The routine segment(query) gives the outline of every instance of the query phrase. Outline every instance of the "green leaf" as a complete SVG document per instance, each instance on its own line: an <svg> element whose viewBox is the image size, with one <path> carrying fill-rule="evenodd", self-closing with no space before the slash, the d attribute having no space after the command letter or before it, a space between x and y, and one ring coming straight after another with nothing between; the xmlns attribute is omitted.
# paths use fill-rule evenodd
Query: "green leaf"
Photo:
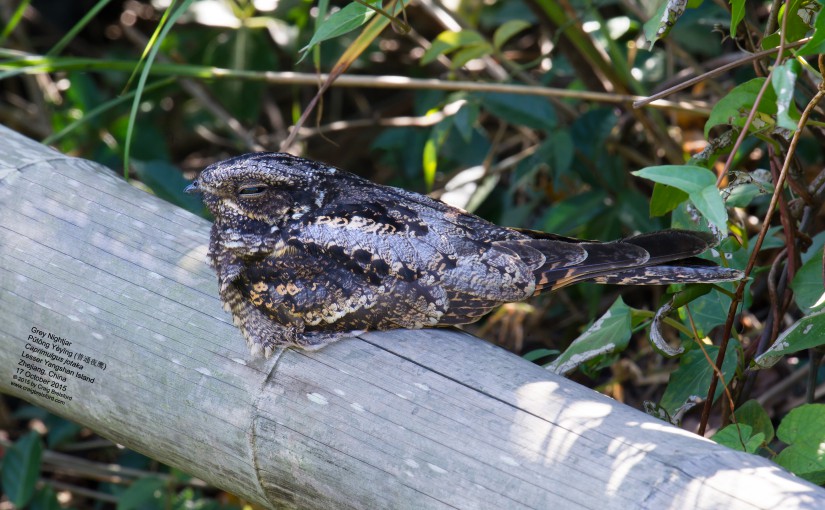
<svg viewBox="0 0 825 510"><path fill-rule="evenodd" d="M736 183L730 188L730 192L725 201L726 206L731 207L738 207L743 208L749 206L756 197L770 193L772 189L772 185L764 186L753 183L744 183L740 184Z"/></svg>
<svg viewBox="0 0 825 510"><path fill-rule="evenodd" d="M43 447L39 436L36 432L31 431L16 441L11 447L7 449L3 458L2 469L0 476L0 483L8 499L18 508L24 507L32 498L37 480L40 472L42 452Z"/></svg>
<svg viewBox="0 0 825 510"><path fill-rule="evenodd" d="M530 27L530 23L521 19L513 19L504 23L494 32L493 39L493 46L496 50L500 50L505 43L515 35Z"/></svg>
<svg viewBox="0 0 825 510"><path fill-rule="evenodd" d="M567 374L582 364L593 359L606 354L620 352L626 348L631 335L631 309L625 305L621 298L618 298L606 313L598 319L583 333L552 363L546 367L559 374Z"/></svg>
<svg viewBox="0 0 825 510"><path fill-rule="evenodd" d="M551 130L557 126L555 111L546 98L518 94L498 93L485 93L479 95L481 107L508 122L514 124L523 125L535 129L546 131Z"/></svg>
<svg viewBox="0 0 825 510"><path fill-rule="evenodd" d="M704 398L707 394L714 369L712 365L716 358L719 348L715 346L703 346L712 361L708 361L699 346L694 346L680 358L679 366L671 375L670 380L660 402L661 406L667 410L669 414L674 415L679 408L694 395ZM738 361L738 342L734 339L730 339L722 369L725 381L729 383L735 374ZM719 383L714 396L715 401L721 394L724 388Z"/></svg>
<svg viewBox="0 0 825 510"><path fill-rule="evenodd" d="M338 11L329 16L318 28L308 44L300 50L302 54L298 62L299 64L314 46L322 42L339 36L347 33L363 25L375 15L376 11L360 3L353 1ZM380 7L382 0L365 0L371 5Z"/></svg>
<svg viewBox="0 0 825 510"><path fill-rule="evenodd" d="M783 450L774 458L775 462L801 477L815 484L825 484L825 451L822 447L825 442L825 429L822 425L825 421L825 404L806 404L792 410L781 422L777 431L777 437L790 446Z"/></svg>
<svg viewBox="0 0 825 510"><path fill-rule="evenodd" d="M697 333L700 338L705 337L714 328L722 324L726 321L727 315L731 300L729 296L721 292L710 292L697 298L690 303L689 310ZM679 315L685 325L691 328L691 323L686 310L683 308L679 310ZM728 283L718 284L732 292L736 284Z"/></svg>
<svg viewBox="0 0 825 510"><path fill-rule="evenodd" d="M765 410L757 400L751 399L746 402L736 409L734 415L738 423L752 426L754 434L760 433L763 434L766 443L773 441L775 434L774 428L770 418Z"/></svg>
<svg viewBox="0 0 825 510"><path fill-rule="evenodd" d="M825 310L821 310L799 320L781 334L768 350L753 360L752 369L758 369L769 368L784 356L802 350L825 345Z"/></svg>
<svg viewBox="0 0 825 510"><path fill-rule="evenodd" d="M665 37L670 31L678 19L684 12L687 5L687 0L666 0L661 2L655 13L644 25L644 33L647 40L652 48L656 41Z"/></svg>
<svg viewBox="0 0 825 510"><path fill-rule="evenodd" d="M715 184L708 186L696 193L689 194L690 201L692 202L702 215L722 231L726 233L728 216L727 211L719 190Z"/></svg>
<svg viewBox="0 0 825 510"><path fill-rule="evenodd" d="M816 11L820 7L818 3L807 0L792 0L789 10L784 9L786 5L783 1L779 11L778 22L779 27L785 26L785 42L786 44L795 42L805 37L810 29L814 24L814 18ZM780 42L780 28L775 32L763 38L762 43L763 50L777 47ZM790 14L786 22L782 20L789 11Z"/></svg>
<svg viewBox="0 0 825 510"><path fill-rule="evenodd" d="M454 117L453 125L458 132L465 143L469 143L471 139L475 125L477 121L479 113L479 105L473 102L465 102L455 114Z"/></svg>
<svg viewBox="0 0 825 510"><path fill-rule="evenodd" d="M561 177L568 173L574 161L574 149L575 145L569 130L567 129L557 129L550 133L542 145L542 149L546 146L551 147L550 153L550 167L554 181L554 185L560 186L562 181Z"/></svg>
<svg viewBox="0 0 825 510"><path fill-rule="evenodd" d="M749 112L755 103L758 93L766 78L755 78L733 88L728 94L721 98L713 108L704 128L705 137L708 137L711 128L718 125L725 124L742 127ZM765 92L759 106L758 111L767 115L776 115L776 94L771 86Z"/></svg>
<svg viewBox="0 0 825 510"><path fill-rule="evenodd" d="M771 84L777 97L777 126L794 131L797 129L800 116L795 106L793 99L797 76L800 70L800 63L794 59L790 59L776 67L771 75Z"/></svg>
<svg viewBox="0 0 825 510"><path fill-rule="evenodd" d="M135 510L143 507L147 505L152 508L164 508L163 502L166 491L166 482L156 478L143 478L138 480L134 483L120 495L116 508L116 510Z"/></svg>
<svg viewBox="0 0 825 510"><path fill-rule="evenodd" d="M735 39L737 31L738 25L744 17L745 13L745 0L730 0L731 10L731 17L730 32L731 38Z"/></svg>
<svg viewBox="0 0 825 510"><path fill-rule="evenodd" d="M765 435L760 432L754 434L752 427L745 424L730 424L719 431L709 439L735 450L751 453L755 453L765 442Z"/></svg>
<svg viewBox="0 0 825 510"><path fill-rule="evenodd" d="M547 349L544 348L531 351L523 355L522 358L528 361L534 362L535 361L546 357L553 356L560 353L560 351L556 349Z"/></svg>
<svg viewBox="0 0 825 510"><path fill-rule="evenodd" d="M662 165L658 166L647 167L637 171L631 172L633 175L674 187L688 194L702 191L703 189L716 183L716 178L713 173L708 169L696 166L684 165Z"/></svg>
<svg viewBox="0 0 825 510"><path fill-rule="evenodd" d="M823 53L825 53L825 15L823 15L823 9L821 9L817 14L814 26L814 32L810 41L795 51L796 56L805 56Z"/></svg>
<svg viewBox="0 0 825 510"><path fill-rule="evenodd" d="M653 217L663 216L674 209L680 204L688 199L688 194L678 188L657 182L654 186L650 202L650 216Z"/></svg>
<svg viewBox="0 0 825 510"><path fill-rule="evenodd" d="M797 305L805 311L810 312L815 309L820 308L825 301L825 286L823 283L823 269L822 262L823 250L821 249L797 271L791 285Z"/></svg>
<svg viewBox="0 0 825 510"><path fill-rule="evenodd" d="M451 68L457 69L463 66L471 60L481 58L490 54L493 49L486 42L482 44L471 45L461 48L453 54Z"/></svg>
<svg viewBox="0 0 825 510"><path fill-rule="evenodd" d="M604 190L599 189L588 191L556 203L548 209L541 223L541 229L547 232L569 233L576 228L589 222L596 217L605 213L607 208L605 202L607 195Z"/></svg>
<svg viewBox="0 0 825 510"><path fill-rule="evenodd" d="M55 492L50 486L46 486L41 489L36 491L35 492L26 510L61 510L61 507Z"/></svg>
<svg viewBox="0 0 825 510"><path fill-rule="evenodd" d="M452 116L444 119L433 127L425 144L422 156L422 166L424 179L427 190L431 190L434 184L438 162L438 155L439 151L445 142L451 126L454 120Z"/></svg>
<svg viewBox="0 0 825 510"><path fill-rule="evenodd" d="M75 438L82 429L80 425L60 417L53 415L49 415L46 420L46 425L48 429L48 433L46 438L46 442L49 448L53 449Z"/></svg>
<svg viewBox="0 0 825 510"><path fill-rule="evenodd" d="M637 176L648 179L661 184L665 184L687 193L690 200L699 212L719 229L725 232L727 221L727 213L723 200L719 191L716 187L716 176L709 170L702 167L687 165L664 165L645 168L631 173ZM680 203L666 203L671 210ZM660 205L656 207L665 208Z"/></svg>
<svg viewBox="0 0 825 510"><path fill-rule="evenodd" d="M441 55L445 55L458 49L464 47L489 45L481 34L473 30L463 30L458 32L452 31L447 31L440 33L433 42L429 49L425 52L420 61L421 65L426 65L436 60Z"/></svg>

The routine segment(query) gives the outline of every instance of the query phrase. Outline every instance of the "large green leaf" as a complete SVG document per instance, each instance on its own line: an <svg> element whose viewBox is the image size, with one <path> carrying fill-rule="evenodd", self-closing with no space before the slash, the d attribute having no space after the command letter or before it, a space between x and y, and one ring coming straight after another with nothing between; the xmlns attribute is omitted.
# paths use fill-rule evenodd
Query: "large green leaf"
<svg viewBox="0 0 825 510"><path fill-rule="evenodd" d="M820 308L825 301L825 286L823 285L822 262L823 251L821 249L797 271L791 284L795 299L799 307L808 312Z"/></svg>
<svg viewBox="0 0 825 510"><path fill-rule="evenodd" d="M11 447L7 449L3 458L2 471L0 478L3 490L10 501L18 508L24 507L33 496L35 487L40 471L42 452L42 445L40 437L36 432L32 431L17 440Z"/></svg>
<svg viewBox="0 0 825 510"><path fill-rule="evenodd" d="M777 431L777 437L790 446L780 452L775 458L775 462L801 477L813 483L820 484L825 483L825 451L822 446L825 442L825 429L822 425L825 421L825 404L807 404L792 410L781 422Z"/></svg>
<svg viewBox="0 0 825 510"><path fill-rule="evenodd" d="M760 89L765 81L765 78L755 78L733 88L730 92L719 100L713 108L704 128L705 137L709 136L710 129L715 126L724 124L743 127L748 114L755 102ZM777 98L772 87L768 87L763 96L757 112L770 116L775 115L777 110L776 102ZM751 128L758 128L760 124L756 123Z"/></svg>
<svg viewBox="0 0 825 510"><path fill-rule="evenodd" d="M730 424L719 431L709 439L733 449L750 453L755 453L765 442L765 435L760 432L754 433L753 429L750 425L742 424Z"/></svg>
<svg viewBox="0 0 825 510"><path fill-rule="evenodd" d="M715 186L716 178L710 170L702 167L687 165L663 165L648 167L631 173L636 176L651 180L655 182L668 185L679 189L688 194L699 192L711 185Z"/></svg>
<svg viewBox="0 0 825 510"><path fill-rule="evenodd" d="M125 491L119 497L116 510L134 510L146 508L164 508L164 496L166 493L166 482L156 478L144 478L138 480L134 483Z"/></svg>
<svg viewBox="0 0 825 510"><path fill-rule="evenodd" d="M661 406L671 415L675 415L679 408L693 396L698 396L704 398L707 394L714 369L713 367L719 348L715 346L703 346L710 359L709 361L698 346L695 346L680 358L679 366L671 375L670 380L660 402ZM722 369L726 383L731 381L735 373L738 362L738 342L732 338L729 343ZM723 390L722 384L718 384L713 400L719 397Z"/></svg>
<svg viewBox="0 0 825 510"><path fill-rule="evenodd" d="M50 486L46 486L38 490L36 490L26 510L62 510L57 498L55 491Z"/></svg>
<svg viewBox="0 0 825 510"><path fill-rule="evenodd" d="M650 213L651 217L661 216L673 210L680 204L689 199L689 195L680 189L657 182L654 186L652 195L650 201Z"/></svg>
<svg viewBox="0 0 825 510"><path fill-rule="evenodd" d="M567 374L582 364L599 356L611 353L619 352L626 348L631 335L631 309L619 298L602 317L597 320L583 333L552 363L546 368L560 374Z"/></svg>
<svg viewBox="0 0 825 510"><path fill-rule="evenodd" d="M705 168L691 165L664 165L649 167L633 172L633 175L651 180L657 183L673 187L687 194L689 199L702 215L722 231L726 231L727 215L724 202L716 185L716 178L712 171ZM668 203L663 205L661 196L657 205L657 210L668 208L673 209L679 204L671 197Z"/></svg>
<svg viewBox="0 0 825 510"><path fill-rule="evenodd" d="M750 425L753 429L754 433L763 433L766 443L770 443L775 438L775 431L771 419L760 403L755 398L747 401L736 409L734 415L738 423Z"/></svg>
<svg viewBox="0 0 825 510"><path fill-rule="evenodd" d="M546 98L518 94L500 93L485 93L479 95L481 107L509 123L521 125L540 130L549 131L557 125L555 111Z"/></svg>

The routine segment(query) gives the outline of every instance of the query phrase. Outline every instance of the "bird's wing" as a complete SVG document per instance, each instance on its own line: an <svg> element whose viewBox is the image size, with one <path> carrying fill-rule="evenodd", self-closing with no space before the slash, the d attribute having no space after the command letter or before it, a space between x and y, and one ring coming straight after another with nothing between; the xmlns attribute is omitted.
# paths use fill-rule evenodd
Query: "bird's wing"
<svg viewBox="0 0 825 510"><path fill-rule="evenodd" d="M513 230L498 226L443 203L420 195L389 187L372 186L333 200L330 204L303 218L284 233L286 242L319 259L330 258L361 273L373 283L390 278L410 282L415 281L426 286L439 286L456 296L499 303L524 299L533 293L537 270L564 267L580 262L588 255L582 248L573 243L547 239L534 239Z"/></svg>

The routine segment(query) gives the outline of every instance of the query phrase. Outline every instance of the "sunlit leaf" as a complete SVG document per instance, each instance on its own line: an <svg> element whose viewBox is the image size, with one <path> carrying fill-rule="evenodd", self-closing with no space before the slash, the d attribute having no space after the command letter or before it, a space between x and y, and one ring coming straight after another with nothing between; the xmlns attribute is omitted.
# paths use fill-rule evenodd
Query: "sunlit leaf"
<svg viewBox="0 0 825 510"><path fill-rule="evenodd" d="M420 63L426 65L436 60L440 55L444 55L457 50L463 47L489 45L481 34L473 30L463 30L461 31L446 31L439 34L428 49L421 58Z"/></svg>
<svg viewBox="0 0 825 510"><path fill-rule="evenodd" d="M825 442L825 428L821 427L825 420L825 404L806 404L790 411L780 424L777 430L777 438L789 445L774 458L775 462L801 477L815 484L825 483L825 451L822 447Z"/></svg>
<svg viewBox="0 0 825 510"><path fill-rule="evenodd" d="M377 12L366 5L353 1L338 11L329 16L324 22L322 22L308 44L299 51L302 53L299 63L308 53L314 46L322 42L339 36L347 33L361 26L371 19ZM366 0L369 4L380 7L382 0Z"/></svg>
<svg viewBox="0 0 825 510"><path fill-rule="evenodd" d="M780 334L774 344L765 352L753 360L752 368L757 369L769 368L786 355L825 344L825 310L821 310L802 318Z"/></svg>
<svg viewBox="0 0 825 510"><path fill-rule="evenodd" d="M755 453L765 442L765 435L760 432L754 434L752 426L744 424L730 424L717 432L710 439L718 443L739 451L745 451L749 453Z"/></svg>
<svg viewBox="0 0 825 510"><path fill-rule="evenodd" d="M531 26L531 24L524 20L520 19L514 19L506 22L499 27L495 32L493 36L493 45L498 51L510 39L517 34Z"/></svg>

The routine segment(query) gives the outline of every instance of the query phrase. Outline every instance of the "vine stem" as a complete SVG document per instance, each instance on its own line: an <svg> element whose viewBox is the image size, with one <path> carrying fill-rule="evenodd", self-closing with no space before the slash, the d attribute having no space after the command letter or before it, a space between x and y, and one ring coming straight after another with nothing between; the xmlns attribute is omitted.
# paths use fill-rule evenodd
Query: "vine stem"
<svg viewBox="0 0 825 510"><path fill-rule="evenodd" d="M748 278L753 269L758 255L770 225L772 217L777 205L798 144L809 117L825 95L825 82L820 82L817 92L805 108L790 143L784 163L776 183L774 192L761 228L745 270L745 277L738 284L734 298L731 303L725 325L722 339L715 366L720 370L725 357L725 353L732 331L733 324L737 309L743 297ZM717 371L714 371L706 400L704 405L698 435L704 435L707 425L718 381ZM820 68L825 67L825 59L820 55Z"/></svg>

